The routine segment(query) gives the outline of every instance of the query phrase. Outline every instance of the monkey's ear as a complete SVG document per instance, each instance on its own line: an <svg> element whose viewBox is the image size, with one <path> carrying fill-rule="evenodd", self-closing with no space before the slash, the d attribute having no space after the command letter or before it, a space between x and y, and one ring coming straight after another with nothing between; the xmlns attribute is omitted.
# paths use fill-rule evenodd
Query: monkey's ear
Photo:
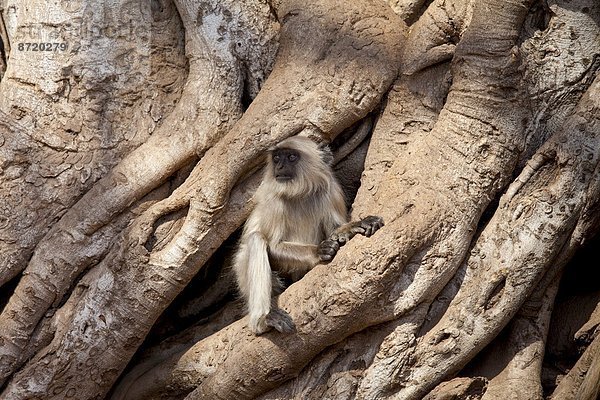
<svg viewBox="0 0 600 400"><path fill-rule="evenodd" d="M331 149L329 148L328 143L322 136L313 133L308 135L307 137L317 144L318 149L322 158L323 162L329 166L332 166L334 158Z"/></svg>
<svg viewBox="0 0 600 400"><path fill-rule="evenodd" d="M323 145L319 145L319 149L321 154L321 157L324 163L329 166L333 166L334 157L332 152L328 145L324 144Z"/></svg>

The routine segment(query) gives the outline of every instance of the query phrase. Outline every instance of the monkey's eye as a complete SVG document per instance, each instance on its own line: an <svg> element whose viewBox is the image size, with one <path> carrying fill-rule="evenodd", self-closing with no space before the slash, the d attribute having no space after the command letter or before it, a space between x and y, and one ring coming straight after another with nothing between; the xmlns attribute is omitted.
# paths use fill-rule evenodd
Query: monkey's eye
<svg viewBox="0 0 600 400"><path fill-rule="evenodd" d="M280 156L278 155L273 155L273 157L272 158L275 163L278 163L280 160Z"/></svg>
<svg viewBox="0 0 600 400"><path fill-rule="evenodd" d="M291 162L295 162L298 158L298 156L294 154L290 154L288 157L288 160Z"/></svg>

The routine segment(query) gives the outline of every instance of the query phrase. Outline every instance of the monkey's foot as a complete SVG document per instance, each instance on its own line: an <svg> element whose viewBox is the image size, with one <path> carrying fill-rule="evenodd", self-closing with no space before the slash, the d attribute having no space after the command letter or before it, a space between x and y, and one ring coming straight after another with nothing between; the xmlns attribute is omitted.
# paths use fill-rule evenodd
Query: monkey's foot
<svg viewBox="0 0 600 400"><path fill-rule="evenodd" d="M273 329L274 329L281 333L292 333L296 331L295 325L290 315L286 312L278 308L272 308L268 314L257 317L250 316L250 319L248 327L257 336L261 335Z"/></svg>
<svg viewBox="0 0 600 400"><path fill-rule="evenodd" d="M368 237L369 237L382 227L384 226L384 222L382 218L378 216L367 216L367 217L358 222L359 226L363 231L361 232L356 232Z"/></svg>
<svg viewBox="0 0 600 400"><path fill-rule="evenodd" d="M291 317L287 312L283 310L278 308L274 308L269 313L266 318L266 325L277 330L278 332L283 333L292 333L296 332L296 327Z"/></svg>
<svg viewBox="0 0 600 400"><path fill-rule="evenodd" d="M384 225L383 219L378 216L368 216L361 220L344 225L332 233L328 240L337 241L341 247L352 239L356 234L360 234L369 238L372 235Z"/></svg>

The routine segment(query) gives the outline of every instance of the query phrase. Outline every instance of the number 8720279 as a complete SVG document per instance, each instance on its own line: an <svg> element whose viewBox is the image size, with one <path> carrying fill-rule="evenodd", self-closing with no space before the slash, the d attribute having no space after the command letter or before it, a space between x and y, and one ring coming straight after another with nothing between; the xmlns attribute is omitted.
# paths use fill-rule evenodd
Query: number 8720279
<svg viewBox="0 0 600 400"><path fill-rule="evenodd" d="M67 43L47 42L21 42L23 43L18 43L17 47L18 51L66 51L68 47Z"/></svg>

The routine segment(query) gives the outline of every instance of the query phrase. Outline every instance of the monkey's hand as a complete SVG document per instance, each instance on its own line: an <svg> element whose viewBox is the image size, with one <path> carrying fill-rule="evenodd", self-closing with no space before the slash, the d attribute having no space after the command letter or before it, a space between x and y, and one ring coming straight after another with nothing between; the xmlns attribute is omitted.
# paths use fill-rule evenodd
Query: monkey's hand
<svg viewBox="0 0 600 400"><path fill-rule="evenodd" d="M337 241L341 247L345 244L357 234L360 234L369 237L372 235L384 225L383 218L376 216L369 216L359 221L351 222L342 226L334 231L331 235L329 239Z"/></svg>
<svg viewBox="0 0 600 400"><path fill-rule="evenodd" d="M359 221L351 222L340 227L333 232L328 239L323 240L319 245L317 249L317 254L321 262L326 263L330 262L334 258L341 246L344 245L357 234L360 234L369 237L372 235L384 225L383 218L376 216L369 216Z"/></svg>
<svg viewBox="0 0 600 400"><path fill-rule="evenodd" d="M340 247L340 243L336 240L330 238L322 241L318 246L317 250L317 254L321 263L327 263L331 261L335 256Z"/></svg>

